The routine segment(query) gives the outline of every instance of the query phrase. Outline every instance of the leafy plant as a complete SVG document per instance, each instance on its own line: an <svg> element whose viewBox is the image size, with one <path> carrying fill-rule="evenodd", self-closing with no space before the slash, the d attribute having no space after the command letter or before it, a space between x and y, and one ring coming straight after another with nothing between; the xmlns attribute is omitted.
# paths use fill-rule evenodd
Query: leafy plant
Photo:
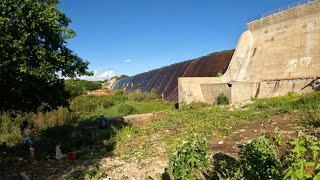
<svg viewBox="0 0 320 180"><path fill-rule="evenodd" d="M139 90L135 91L131 93L130 94L130 99L131 99L138 102L144 101L148 101L153 100L158 98L156 89L153 89L149 92L142 92Z"/></svg>
<svg viewBox="0 0 320 180"><path fill-rule="evenodd" d="M219 71L216 76L217 77L222 77L223 75L224 74L220 71Z"/></svg>
<svg viewBox="0 0 320 180"><path fill-rule="evenodd" d="M280 177L280 172L276 165L280 162L278 161L276 148L270 141L270 140L264 137L260 137L255 139L250 143L242 146L239 153L240 157L240 161L244 176L247 179L276 179Z"/></svg>
<svg viewBox="0 0 320 180"><path fill-rule="evenodd" d="M208 146L205 138L202 137L196 134L187 137L182 146L178 148L176 152L172 155L171 156L169 162L169 171L174 178L175 179L187 180L192 179L197 179L200 175L205 169L208 164Z"/></svg>
<svg viewBox="0 0 320 180"><path fill-rule="evenodd" d="M101 110L110 108L110 107L114 106L114 99L110 97L105 97L87 96L78 96L70 102L70 106L71 110L84 114L93 112L97 110Z"/></svg>
<svg viewBox="0 0 320 180"><path fill-rule="evenodd" d="M300 131L297 139L290 141L291 150L284 157L284 169L285 167L284 175L284 179L309 179L320 180L320 164L319 160L320 150L320 143L318 139L312 136L306 135Z"/></svg>
<svg viewBox="0 0 320 180"><path fill-rule="evenodd" d="M228 105L229 103L229 98L225 95L222 93L217 97L217 104L220 105Z"/></svg>
<svg viewBox="0 0 320 180"><path fill-rule="evenodd" d="M301 132L299 132L298 138L290 141L288 147L283 143L280 132L276 128L275 132L275 136L270 139L274 139L272 141L263 136L255 139L250 143L242 146L239 153L240 158L237 160L219 156L217 159L215 154L214 159L216 159L214 172L213 173L213 179L281 179L288 180L286 179L298 180L307 179L320 180L320 144L319 139L313 136L307 135ZM276 147L286 150L286 151L282 156L276 149Z"/></svg>
<svg viewBox="0 0 320 180"><path fill-rule="evenodd" d="M132 106L127 104L122 104L118 106L118 112L123 115L128 115L133 114L138 111Z"/></svg>
<svg viewBox="0 0 320 180"><path fill-rule="evenodd" d="M102 85L102 83L97 81L93 81L79 80L65 80L65 90L69 92L72 98L74 98L81 95L85 92L87 91L91 91L99 89L101 89Z"/></svg>

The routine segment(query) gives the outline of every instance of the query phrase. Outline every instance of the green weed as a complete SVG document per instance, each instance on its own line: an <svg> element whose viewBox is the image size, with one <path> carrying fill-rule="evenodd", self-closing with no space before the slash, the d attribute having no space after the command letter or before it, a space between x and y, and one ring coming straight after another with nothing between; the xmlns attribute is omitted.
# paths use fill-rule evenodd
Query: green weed
<svg viewBox="0 0 320 180"><path fill-rule="evenodd" d="M130 115L136 113L137 111L133 106L126 104L121 104L117 107L119 108L117 109L120 114L126 116L126 115Z"/></svg>
<svg viewBox="0 0 320 180"><path fill-rule="evenodd" d="M193 134L193 135L186 137L185 141L183 141L183 145L180 147L170 156L169 165L168 169L170 173L174 178L175 179L194 179L194 180L198 177L200 177L201 173L204 172L208 164L208 151L209 151L206 139L196 134Z"/></svg>
<svg viewBox="0 0 320 180"><path fill-rule="evenodd" d="M220 105L228 105L229 103L229 98L225 95L223 93L221 94L217 97L217 104Z"/></svg>

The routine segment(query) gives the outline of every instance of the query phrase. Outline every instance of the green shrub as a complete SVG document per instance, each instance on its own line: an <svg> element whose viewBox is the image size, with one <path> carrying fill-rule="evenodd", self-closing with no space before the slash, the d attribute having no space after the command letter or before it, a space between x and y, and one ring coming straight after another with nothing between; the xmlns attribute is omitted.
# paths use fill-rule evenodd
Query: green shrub
<svg viewBox="0 0 320 180"><path fill-rule="evenodd" d="M316 92L312 93L306 94L302 96L298 99L299 100L293 102L293 106L296 108L303 109L301 108L312 109L319 109L320 107L319 103L320 101L320 92Z"/></svg>
<svg viewBox="0 0 320 180"><path fill-rule="evenodd" d="M78 115L76 113L72 112L70 112L67 108L59 107L57 107L59 108L48 112L42 113L44 112L32 113L31 113L27 115L27 119L31 120L37 128L45 128L63 125L65 124L69 124L71 123L78 118Z"/></svg>
<svg viewBox="0 0 320 180"><path fill-rule="evenodd" d="M126 78L130 76L124 75L122 75L118 77L116 75L115 79L116 77L116 81L118 81Z"/></svg>
<svg viewBox="0 0 320 180"><path fill-rule="evenodd" d="M14 118L11 118L9 113L2 113L0 116L0 142L5 142L10 146L15 145L18 143L22 143L22 139L20 129L20 125L22 122L23 121L23 117L20 115Z"/></svg>
<svg viewBox="0 0 320 180"><path fill-rule="evenodd" d="M183 110L200 110L202 109L210 106L209 104L202 102L193 102L187 105L181 106L183 107L179 109Z"/></svg>
<svg viewBox="0 0 320 180"><path fill-rule="evenodd" d="M115 103L113 102L115 101L112 97L106 96L101 97L91 96L78 96L70 102L70 106L71 110L79 113L84 114L93 112L97 110L101 110L110 108L110 107L114 106Z"/></svg>
<svg viewBox="0 0 320 180"><path fill-rule="evenodd" d="M255 139L250 143L242 146L240 149L240 163L243 170L243 172L245 179L277 179L280 177L280 173L278 169L276 168L279 161L278 162L277 153L277 149L268 139L264 137L260 137L256 139Z"/></svg>
<svg viewBox="0 0 320 180"><path fill-rule="evenodd" d="M222 93L217 97L217 104L220 105L228 105L229 103L229 98Z"/></svg>
<svg viewBox="0 0 320 180"><path fill-rule="evenodd" d="M289 146L279 143L279 137L275 136L272 141L264 137L255 138L251 143L241 146L239 154L239 160L232 159L231 162L229 157L215 158L217 160L215 166L212 178L215 179L282 179L286 180L291 179L299 180L308 179L312 179L316 180L320 178L320 144L319 139L313 136L302 134L304 133L299 132L298 138L290 141ZM279 154L279 153L278 149L282 149L285 153Z"/></svg>
<svg viewBox="0 0 320 180"><path fill-rule="evenodd" d="M123 90L116 90L114 93L115 96L121 96L129 94L125 91Z"/></svg>
<svg viewBox="0 0 320 180"><path fill-rule="evenodd" d="M300 124L304 126L305 127L312 129L316 128L320 128L320 112L317 110L308 110L310 111L305 111L303 114L302 121L301 119Z"/></svg>
<svg viewBox="0 0 320 180"><path fill-rule="evenodd" d="M198 135L194 134L195 135L188 136L181 147L178 148L176 152L172 155L171 156L169 162L169 171L174 178L175 179L194 179L194 180L201 176L201 175L205 170L208 164L208 146L205 138L202 137Z"/></svg>
<svg viewBox="0 0 320 180"><path fill-rule="evenodd" d="M118 110L119 113L125 116L126 115L130 115L136 113L137 111L133 106L126 104L123 104L119 105L117 110Z"/></svg>
<svg viewBox="0 0 320 180"><path fill-rule="evenodd" d="M241 163L234 158L230 156L220 153L218 153L213 156L214 166L214 170L211 175L211 178L209 179L220 179L229 179L240 180L244 179L243 171L242 171L241 167Z"/></svg>
<svg viewBox="0 0 320 180"><path fill-rule="evenodd" d="M139 102L144 101L148 101L153 100L158 98L157 93L155 89L153 89L149 92L142 92L139 90L133 92L129 95L131 100Z"/></svg>
<svg viewBox="0 0 320 180"><path fill-rule="evenodd" d="M290 149L289 153L284 156L284 162L282 162L284 169L284 175L283 179L312 179L316 180L320 179L320 144L319 139L312 136L306 135L300 132L297 139L290 141ZM310 172L307 172L308 165L311 170Z"/></svg>
<svg viewBox="0 0 320 180"><path fill-rule="evenodd" d="M219 71L216 76L217 77L222 77L223 75L224 74L220 71Z"/></svg>
<svg viewBox="0 0 320 180"><path fill-rule="evenodd" d="M82 94L87 91L91 91L99 89L101 89L102 85L102 82L95 81L77 80L65 80L65 90L69 92L72 98L74 98Z"/></svg>
<svg viewBox="0 0 320 180"><path fill-rule="evenodd" d="M114 96L112 96L113 101L117 103L123 103L128 100L128 93L126 91L120 90L118 90L114 92Z"/></svg>

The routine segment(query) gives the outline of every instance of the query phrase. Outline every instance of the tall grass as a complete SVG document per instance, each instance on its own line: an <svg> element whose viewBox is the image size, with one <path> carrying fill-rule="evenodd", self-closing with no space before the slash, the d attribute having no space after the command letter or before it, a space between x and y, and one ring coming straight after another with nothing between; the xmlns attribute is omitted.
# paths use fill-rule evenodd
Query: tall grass
<svg viewBox="0 0 320 180"><path fill-rule="evenodd" d="M79 117L76 113L70 111L66 108L60 107L58 107L58 109L53 110L49 112L45 112L31 113L26 115L26 119L28 119L34 123L35 127L40 128L45 128L59 126L72 123L73 122Z"/></svg>
<svg viewBox="0 0 320 180"><path fill-rule="evenodd" d="M92 112L101 110L106 109L111 107L115 104L115 100L108 96L96 97L98 96L78 96L70 102L70 109L73 111L83 114L87 114Z"/></svg>
<svg viewBox="0 0 320 180"><path fill-rule="evenodd" d="M14 118L10 117L10 114L8 113L2 113L0 116L0 142L6 142L10 147L10 145L14 145L18 143L22 142L22 140L20 130L20 124L22 123L23 119L21 115L18 115L18 116Z"/></svg>

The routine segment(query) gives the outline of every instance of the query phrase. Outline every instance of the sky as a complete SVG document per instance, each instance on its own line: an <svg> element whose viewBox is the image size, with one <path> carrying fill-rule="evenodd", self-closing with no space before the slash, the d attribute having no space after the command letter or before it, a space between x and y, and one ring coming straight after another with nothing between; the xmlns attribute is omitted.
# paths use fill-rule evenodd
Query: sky
<svg viewBox="0 0 320 180"><path fill-rule="evenodd" d="M58 6L72 21L70 27L76 32L77 36L72 39L68 40L68 47L83 59L89 62L89 70L94 72L94 76L90 77L81 77L87 80L104 80L116 75L119 76L124 74L130 76L179 62L203 56L211 53L235 48L241 34L247 29L246 23L249 18L255 17L267 12L285 8L298 1L294 0L89 0L62 0Z"/></svg>

